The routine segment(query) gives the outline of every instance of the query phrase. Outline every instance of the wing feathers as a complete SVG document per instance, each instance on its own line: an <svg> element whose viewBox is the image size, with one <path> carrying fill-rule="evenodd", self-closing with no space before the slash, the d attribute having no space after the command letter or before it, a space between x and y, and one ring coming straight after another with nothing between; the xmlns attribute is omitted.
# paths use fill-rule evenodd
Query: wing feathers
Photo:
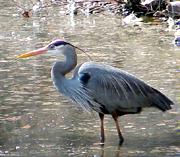
<svg viewBox="0 0 180 157"><path fill-rule="evenodd" d="M151 101L152 102L152 106L154 106L158 108L163 111L165 111L171 109L171 106L169 105L173 105L173 102L163 94L157 90L156 89L152 89L155 91L149 96L149 98Z"/></svg>
<svg viewBox="0 0 180 157"><path fill-rule="evenodd" d="M170 105L174 103L170 100L164 95L160 92L151 87L145 83L141 80L130 74L126 72L110 66L97 64L98 63L88 62L83 64L80 68L78 72L79 74L86 73L90 74L90 78L91 77L86 86L86 88L90 90L93 98L94 98L103 105L110 110L114 110L118 108L125 109L125 110L130 109L141 107L147 107L154 106L162 110L163 111L167 110L171 108Z"/></svg>

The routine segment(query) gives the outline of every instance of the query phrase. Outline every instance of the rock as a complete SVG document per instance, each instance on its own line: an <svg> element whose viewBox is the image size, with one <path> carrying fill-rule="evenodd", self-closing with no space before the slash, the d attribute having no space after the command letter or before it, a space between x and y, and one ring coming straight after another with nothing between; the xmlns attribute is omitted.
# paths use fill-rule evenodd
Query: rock
<svg viewBox="0 0 180 157"><path fill-rule="evenodd" d="M169 2L169 4L167 6L167 10L170 16L175 17L180 17L180 1L175 1L173 2Z"/></svg>
<svg viewBox="0 0 180 157"><path fill-rule="evenodd" d="M146 0L142 3L141 4L148 8L147 14L153 15L155 12L165 10L167 5L166 0Z"/></svg>
<svg viewBox="0 0 180 157"><path fill-rule="evenodd" d="M133 26L136 25L140 25L142 21L142 19L137 17L136 17L133 13L129 15L122 19L122 25L129 25Z"/></svg>
<svg viewBox="0 0 180 157"><path fill-rule="evenodd" d="M152 15L155 17L159 17L159 18L163 17L167 17L167 13L164 11L157 11Z"/></svg>
<svg viewBox="0 0 180 157"><path fill-rule="evenodd" d="M145 1L141 3L143 5L147 7L149 8L147 9L151 9L150 10L155 12L155 11L159 10L163 10L166 9L167 4L166 1L167 0L145 0Z"/></svg>
<svg viewBox="0 0 180 157"><path fill-rule="evenodd" d="M173 40L174 45L179 47L180 45L180 37L179 36L175 36L174 41Z"/></svg>
<svg viewBox="0 0 180 157"><path fill-rule="evenodd" d="M174 40L173 41L174 45L179 47L180 45L180 21L179 20L175 22L176 27L177 25L176 32L174 34Z"/></svg>
<svg viewBox="0 0 180 157"><path fill-rule="evenodd" d="M132 13L134 13L137 15L135 16L139 16L146 15L144 14L148 11L147 10L141 3L140 5L141 1L139 0L128 0L126 4L124 6L122 14L127 16L128 15Z"/></svg>
<svg viewBox="0 0 180 157"><path fill-rule="evenodd" d="M153 15L156 11L160 11L165 10L167 5L166 0L146 0L143 2L140 1L142 0L128 0L128 1L125 7L126 7L126 11L127 9L130 13L133 12L138 16L144 15L148 15L153 16Z"/></svg>

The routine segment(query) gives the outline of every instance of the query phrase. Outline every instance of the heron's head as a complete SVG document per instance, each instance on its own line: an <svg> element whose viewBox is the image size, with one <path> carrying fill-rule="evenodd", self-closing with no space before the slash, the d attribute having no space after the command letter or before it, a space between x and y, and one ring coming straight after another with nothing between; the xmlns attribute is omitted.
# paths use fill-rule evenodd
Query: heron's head
<svg viewBox="0 0 180 157"><path fill-rule="evenodd" d="M52 55L56 55L61 53L68 52L67 49L74 49L75 47L69 43L60 39L58 39L51 42L51 43L43 47L36 50L35 50L21 54L16 57L19 58L25 58L37 55L42 54L48 53Z"/></svg>

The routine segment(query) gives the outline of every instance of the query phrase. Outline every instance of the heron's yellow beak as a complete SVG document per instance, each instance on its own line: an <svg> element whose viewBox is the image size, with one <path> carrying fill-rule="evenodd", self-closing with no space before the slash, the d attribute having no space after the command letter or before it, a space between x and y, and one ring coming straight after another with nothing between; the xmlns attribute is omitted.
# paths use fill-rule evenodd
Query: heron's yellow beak
<svg viewBox="0 0 180 157"><path fill-rule="evenodd" d="M18 55L17 58L26 58L37 55L47 53L47 47L44 47L42 48L28 52Z"/></svg>

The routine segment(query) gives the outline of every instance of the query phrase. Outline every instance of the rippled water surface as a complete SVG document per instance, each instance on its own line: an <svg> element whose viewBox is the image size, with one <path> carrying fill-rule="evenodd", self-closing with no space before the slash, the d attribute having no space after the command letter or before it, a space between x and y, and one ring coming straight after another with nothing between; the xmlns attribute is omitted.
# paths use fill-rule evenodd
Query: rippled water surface
<svg viewBox="0 0 180 157"><path fill-rule="evenodd" d="M17 13L16 7L8 1L3 1L0 7L0 115L0 156L49 156L54 157L58 156L63 157L70 156L85 157L145 157L174 157L179 155L179 146L178 119L180 99L180 79L179 75L180 67L180 49L176 48L172 45L173 36L173 32L166 31L166 25L161 23L145 23L140 26L132 27L124 27L121 23L121 17L113 15L91 15L87 17L79 15L74 18L60 14L57 8L48 11L35 14L29 19L24 18ZM96 113L91 114L84 112L58 93L53 86L50 77L50 71L52 63L58 59L56 57L46 56L33 57L25 60L15 60L15 56L23 52L34 49L46 44L54 38L64 38L68 41L84 49L90 54L94 61L101 62L117 67L132 73L146 82L164 93L172 99L176 104L171 111L164 113L155 109L146 109L140 114L120 117L119 121L125 140L124 146L118 147L118 139L114 123L110 116L106 116L105 121L105 130L107 139L104 147L99 147L99 119ZM89 60L86 56L78 51L78 64Z"/></svg>

